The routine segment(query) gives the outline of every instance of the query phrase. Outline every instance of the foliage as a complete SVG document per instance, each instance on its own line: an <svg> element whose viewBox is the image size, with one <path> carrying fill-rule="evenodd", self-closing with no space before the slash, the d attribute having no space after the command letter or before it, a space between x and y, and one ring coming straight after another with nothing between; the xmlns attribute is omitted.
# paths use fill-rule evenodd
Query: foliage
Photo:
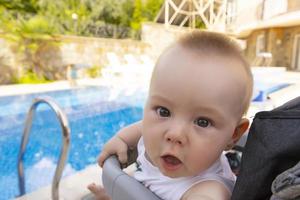
<svg viewBox="0 0 300 200"><path fill-rule="evenodd" d="M45 17L41 16L35 16L27 20L21 19L17 22L14 24L16 25L14 29L10 32L14 34L16 41L20 42L20 40L30 40L34 42L42 40L46 40L51 39L55 31L55 27L50 25Z"/></svg>
<svg viewBox="0 0 300 200"><path fill-rule="evenodd" d="M145 2L145 6L143 12L144 10L144 17L149 21L153 21L161 8L164 2L164 0L148 0Z"/></svg>
<svg viewBox="0 0 300 200"><path fill-rule="evenodd" d="M99 1L91 1L90 4L91 8L90 21L88 25L88 29L86 31L94 35L98 35L104 37L114 37L112 38L128 37L128 29L130 26L130 22L132 17L133 9L133 5L132 7L133 0L103 0ZM126 34L123 33L126 32Z"/></svg>
<svg viewBox="0 0 300 200"><path fill-rule="evenodd" d="M94 78L98 77L100 76L102 67L97 65L95 65L91 67L86 69L86 73L87 73L89 77Z"/></svg>
<svg viewBox="0 0 300 200"><path fill-rule="evenodd" d="M46 62L44 52L52 51L52 54L56 53L59 59L59 52L56 47L59 43L55 40L55 35L60 34L67 34L85 36L94 36L120 38L124 38L128 37L139 38L141 23L145 21L153 20L162 5L163 0L66 0L61 0L57 1L49 0L0 0L0 36L12 42L14 51L19 54L19 58L18 62L24 69L16 71L25 71L25 75L16 75L17 82L35 82L44 81L44 77L51 80L63 76L57 74L53 67ZM92 68L89 73L94 76L100 72L96 69Z"/></svg>
<svg viewBox="0 0 300 200"><path fill-rule="evenodd" d="M0 0L0 5L2 5L2 7L6 8L6 9L22 13L36 13L37 11L37 0L4 0Z"/></svg>
<svg viewBox="0 0 300 200"><path fill-rule="evenodd" d="M38 5L39 9L38 14L46 17L51 25L55 26L58 33L63 34L68 34L85 35L85 30L88 25L89 21L89 17L88 16L90 11L86 3L88 1L68 0L53 1L51 0L39 0Z"/></svg>
<svg viewBox="0 0 300 200"><path fill-rule="evenodd" d="M33 72L37 74L41 78L42 78L47 66L43 66L43 59L41 58L42 52L45 48L49 49L49 48L58 44L55 42L53 34L54 34L55 28L49 24L45 17L35 15L27 20L20 18L20 20L13 22L14 26L6 26L4 31L8 33L4 36L10 41L12 41L12 47L18 55L19 60L17 61L21 64L26 66L25 71L28 70Z"/></svg>
<svg viewBox="0 0 300 200"><path fill-rule="evenodd" d="M39 78L38 80L28 74L24 78L22 74L15 74L15 82L21 82L17 80L19 79L27 81L32 79L32 82L40 82L40 78L42 82L45 75L45 72L49 71L48 66L45 66L43 56L44 49L50 49L58 44L57 43L54 38L55 28L54 26L50 24L44 16L36 15L31 16L32 12L26 13L29 15L21 15L15 18L13 17L14 13L11 13L6 10L0 9L6 17L2 22L2 31L4 32L3 37L12 43L11 46L13 50L17 55L18 60L17 61L20 65L27 66L22 69L17 71L29 71L35 73Z"/></svg>
<svg viewBox="0 0 300 200"><path fill-rule="evenodd" d="M14 81L15 83L24 84L31 84L46 83L51 81L47 80L43 77L38 77L35 73L28 71L21 75L23 76L19 77L14 77Z"/></svg>
<svg viewBox="0 0 300 200"><path fill-rule="evenodd" d="M132 33L133 31L132 37L135 38L139 38L139 33L141 29L141 23L144 21L153 21L160 9L164 1L164 0L139 0L134 0L134 10L131 23Z"/></svg>
<svg viewBox="0 0 300 200"><path fill-rule="evenodd" d="M205 24L200 18L196 18L195 25L196 28L201 29L206 29L206 25Z"/></svg>
<svg viewBox="0 0 300 200"><path fill-rule="evenodd" d="M142 16L142 1L140 0L135 0L134 9L133 15L133 19L131 23L131 27L135 30L139 30L140 28L140 24L143 19Z"/></svg>
<svg viewBox="0 0 300 200"><path fill-rule="evenodd" d="M143 21L151 21L155 18L164 0L79 0L62 0L58 1L48 0L0 0L0 13L2 17L0 24L2 28L4 26L9 27L21 25L20 21L26 21L35 18L35 21L45 19L48 27L51 27L51 33L64 34L72 34L85 36L124 37L128 37L129 35L119 34L119 32L129 32L128 29L139 30ZM112 26L113 28L113 33L110 32Z"/></svg>
<svg viewBox="0 0 300 200"><path fill-rule="evenodd" d="M139 31L141 28L141 22L144 21L142 14L143 11L142 2L141 0L135 0L134 9L133 15L131 23L132 33L132 37L134 38L138 38L139 32Z"/></svg>

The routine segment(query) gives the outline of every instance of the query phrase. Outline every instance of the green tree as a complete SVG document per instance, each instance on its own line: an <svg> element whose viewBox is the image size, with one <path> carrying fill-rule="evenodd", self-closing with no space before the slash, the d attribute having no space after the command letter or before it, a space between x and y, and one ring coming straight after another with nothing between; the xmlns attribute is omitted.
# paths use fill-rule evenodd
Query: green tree
<svg viewBox="0 0 300 200"><path fill-rule="evenodd" d="M161 8L164 2L164 0L146 0L144 8L144 17L149 21L153 21Z"/></svg>
<svg viewBox="0 0 300 200"><path fill-rule="evenodd" d="M96 28L100 28L103 32L103 33L107 35L115 38L119 38L121 34L121 32L129 28L130 27L130 23L133 11L133 0L103 0L99 1L93 1L91 2L91 6L92 8L90 18L91 16L90 27L92 27L99 26Z"/></svg>
<svg viewBox="0 0 300 200"><path fill-rule="evenodd" d="M38 10L38 5L31 1L27 1L33 4L29 4L19 5L23 2L19 1L12 1L5 4L0 4L0 13L2 16L0 23L1 27L2 35L7 41L11 42L11 47L13 51L17 54L18 62L22 68L22 69L17 70L23 74L14 74L16 83L22 77L29 73L33 74L35 75L30 77L37 77L36 81L40 80L44 80L45 72L47 67L45 66L44 61L41 57L42 54L41 51L52 46L54 47L57 43L53 40L56 30L55 26L51 25L47 19L43 16L36 14ZM22 12L17 11L20 9Z"/></svg>
<svg viewBox="0 0 300 200"><path fill-rule="evenodd" d="M57 1L49 0L0 0L0 8L4 8L5 12L1 21L7 19L11 21L16 20L28 20L36 15L45 18L51 27L54 27L53 33L64 34L70 34L86 36L90 36L97 35L117 38L128 36L129 29L133 29L134 32L139 32L141 26L141 22L146 21L150 21L154 19L164 0L61 0Z"/></svg>
<svg viewBox="0 0 300 200"><path fill-rule="evenodd" d="M132 37L133 36L134 38L138 38L140 34L141 27L141 23L144 21L153 21L160 9L164 1L165 0L148 0L144 1L140 0L135 0L134 3L134 10L132 18L131 27L133 31Z"/></svg>
<svg viewBox="0 0 300 200"><path fill-rule="evenodd" d="M85 35L85 30L88 25L89 21L89 15L90 11L88 7L88 1L68 0L53 1L51 0L39 0L38 5L39 9L38 14L47 18L50 24L55 26L58 31L58 33L62 34L66 34Z"/></svg>
<svg viewBox="0 0 300 200"><path fill-rule="evenodd" d="M141 22L154 19L164 0L61 0L57 1L49 0L0 0L0 29L1 37L5 37L9 41L13 42L15 51L19 53L20 62L25 66L24 71L32 74L28 77L37 77L42 79L45 75L48 79L56 78L47 72L51 71L43 56L45 51L51 49L57 49L53 52L59 53L55 39L55 34L68 34L86 36L93 36L122 38L130 36L131 30L133 38L139 38Z"/></svg>
<svg viewBox="0 0 300 200"><path fill-rule="evenodd" d="M134 38L138 38L140 29L141 29L141 22L145 20L144 19L142 13L143 12L142 1L140 0L135 0L134 3L134 10L132 19L131 23L131 27L133 32L132 35Z"/></svg>
<svg viewBox="0 0 300 200"><path fill-rule="evenodd" d="M31 14L37 13L37 1L39 0L0 0L0 6L12 11L16 11L18 13L33 13Z"/></svg>
<svg viewBox="0 0 300 200"><path fill-rule="evenodd" d="M42 52L45 52L45 49L49 49L57 47L57 42L55 42L55 37L53 34L55 28L51 26L45 18L37 15L27 20L19 20L14 22L15 25L13 30L10 30L10 34L6 34L8 40L12 42L12 47L17 54L19 59L18 61L23 67L23 74L32 73L36 74L39 79L44 80L46 71L49 70L48 66L45 66ZM22 73L20 76L23 77Z"/></svg>
<svg viewBox="0 0 300 200"><path fill-rule="evenodd" d="M142 1L140 0L135 0L134 3L134 10L132 20L131 27L135 30L141 29L140 28L140 24L143 20L142 11Z"/></svg>

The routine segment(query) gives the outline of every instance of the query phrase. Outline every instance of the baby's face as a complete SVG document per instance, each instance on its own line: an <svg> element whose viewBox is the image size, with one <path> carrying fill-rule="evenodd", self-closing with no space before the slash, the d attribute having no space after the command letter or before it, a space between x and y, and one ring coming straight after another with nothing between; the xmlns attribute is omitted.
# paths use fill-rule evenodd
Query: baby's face
<svg viewBox="0 0 300 200"><path fill-rule="evenodd" d="M242 110L241 105L242 97L245 93L244 80L246 80L246 76L243 70L238 70L240 63L224 57L214 56L197 55L189 50L176 46L166 52L160 59L154 71L150 88L148 100L144 110L143 129L142 131L147 155L152 164L158 167L163 174L170 177L194 176L207 169L215 162L231 140L235 129L239 122Z"/></svg>

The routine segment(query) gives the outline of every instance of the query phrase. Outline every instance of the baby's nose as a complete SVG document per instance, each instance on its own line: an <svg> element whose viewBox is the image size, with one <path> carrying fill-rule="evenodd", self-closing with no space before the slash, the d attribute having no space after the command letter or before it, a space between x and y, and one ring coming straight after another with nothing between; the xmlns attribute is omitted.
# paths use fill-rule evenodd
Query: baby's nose
<svg viewBox="0 0 300 200"><path fill-rule="evenodd" d="M179 123L175 124L166 132L165 137L166 141L169 142L175 143L181 145L185 144L187 140L187 136L186 131L187 133L187 128L185 124L183 123Z"/></svg>

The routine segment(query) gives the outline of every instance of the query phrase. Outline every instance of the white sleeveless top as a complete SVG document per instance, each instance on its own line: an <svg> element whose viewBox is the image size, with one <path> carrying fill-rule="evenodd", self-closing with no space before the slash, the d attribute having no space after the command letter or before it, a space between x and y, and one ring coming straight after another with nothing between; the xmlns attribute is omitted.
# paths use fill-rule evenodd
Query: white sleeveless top
<svg viewBox="0 0 300 200"><path fill-rule="evenodd" d="M149 162L145 156L145 151L144 144L142 136L138 144L138 156L137 160L138 166L138 170L134 174L135 179L141 182L148 188L163 200L180 200L184 193L188 190L194 185L201 182L210 180L217 181L223 184L228 190L231 195L235 182L236 178L231 170L227 159L223 153L218 160L209 168L196 176L192 177L188 177L172 178L165 176L160 172L158 168L154 166Z"/></svg>

